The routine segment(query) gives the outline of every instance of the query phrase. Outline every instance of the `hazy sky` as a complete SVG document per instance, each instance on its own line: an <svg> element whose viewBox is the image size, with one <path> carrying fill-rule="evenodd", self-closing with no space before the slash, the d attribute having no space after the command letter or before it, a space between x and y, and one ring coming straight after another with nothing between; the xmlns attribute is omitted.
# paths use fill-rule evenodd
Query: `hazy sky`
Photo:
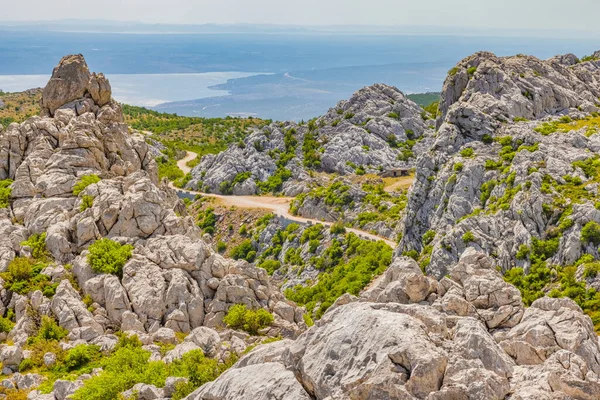
<svg viewBox="0 0 600 400"><path fill-rule="evenodd" d="M420 25L452 27L517 29L550 29L598 31L597 23L600 12L600 1L594 0L373 0L209 0L103 0L83 2L79 0L0 0L1 20L40 20L73 18L78 19L102 19L159 23L178 23L193 24L216 23L220 24L241 23L309 25Z"/></svg>

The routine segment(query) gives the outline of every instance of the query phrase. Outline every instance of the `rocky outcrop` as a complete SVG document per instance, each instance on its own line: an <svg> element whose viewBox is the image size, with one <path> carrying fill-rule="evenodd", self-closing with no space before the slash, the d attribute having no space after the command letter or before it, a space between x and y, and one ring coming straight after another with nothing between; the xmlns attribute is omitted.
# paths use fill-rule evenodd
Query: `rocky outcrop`
<svg viewBox="0 0 600 400"><path fill-rule="evenodd" d="M380 83L360 90L348 100L340 102L325 115L307 124L299 125L295 123L274 123L254 132L246 138L242 144L238 143L218 155L207 155L192 171L192 178L186 187L193 189L198 188L220 194L226 188L236 195L255 194L260 190L256 183L265 181L275 174L282 162L278 162L282 153L291 152L283 164L291 173L290 180L286 182L281 189L286 195L296 195L306 190L308 183L313 180L308 173L309 169L344 175L354 173L358 167L374 173L390 169L412 166L413 157L399 158L401 151L410 140L422 142L415 145L412 141L409 147L415 146L414 151L417 155L427 147L433 133L431 127L433 122L424 111L395 88ZM251 177L240 181L235 178L249 171ZM306 159L306 153L314 147L313 159Z"/></svg>
<svg viewBox="0 0 600 400"><path fill-rule="evenodd" d="M30 257L32 250L21 243L33 234L45 234L45 243L50 263L42 272L57 288L51 301L39 291L19 297L4 289L0 293L3 313L7 307L15 308L17 324L9 336L19 345L23 345L39 324L39 315L51 315L68 331L70 342L96 343L104 349L113 348L117 339L111 334L117 330L133 331L142 336L178 343L174 332L188 333L201 326L223 327L223 317L232 305L244 304L251 308L266 308L275 314L275 323L262 333L272 336L296 337L305 325L301 309L286 301L277 288L272 285L266 272L245 262L226 259L215 253L201 239L199 230L174 191L158 181L156 164L143 136L128 129L118 104L111 98L110 85L103 75L90 73L82 56L64 57L43 92L41 117L33 117L21 124L12 124L0 133L0 179L12 179L9 209L0 209L0 232L6 240L0 242L0 271L4 271L15 256ZM87 248L100 238L109 238L119 243L133 245L133 255L124 266L122 276L96 273L89 265ZM94 176L89 185L74 193L74 188L83 178ZM229 339L241 353L251 341ZM13 361L7 356L8 366Z"/></svg>
<svg viewBox="0 0 600 400"><path fill-rule="evenodd" d="M58 66L54 68L51 78L44 89L40 105L42 110L42 115L54 116L56 111L60 108L81 108L91 103L81 99L91 99L96 106L103 107L111 102L111 88L110 84L103 74L90 73L82 54L66 56L62 58Z"/></svg>
<svg viewBox="0 0 600 400"><path fill-rule="evenodd" d="M400 259L359 298L351 298L330 308L323 318L296 340L271 344L252 351L218 379L200 388L186 399L251 399L255 391L265 398L275 398L286 391L294 394L294 398L333 399L337 398L370 399L512 399L595 398L600 388L600 379L597 371L600 348L590 320L572 300L541 298L524 312L518 291L504 282L485 255L470 248L453 269L454 275L439 282L423 276L412 260ZM465 307L449 307L460 296Z"/></svg>
<svg viewBox="0 0 600 400"><path fill-rule="evenodd" d="M600 82L600 63L593 61L575 63L570 55L543 61L530 56L497 57L489 53L478 53L460 62L451 72L444 85L436 140L430 151L418 160L415 182L410 192L404 223L403 239L397 254L413 249L420 252L424 249L423 236L428 230L438 234L433 242L427 271L440 279L448 272L448 265L454 265L467 246L475 246L495 258L495 262L504 270L517 266L529 268L529 257L517 259L516 254L522 246L531 248L534 240L545 240L561 235L558 251L550 255L554 263L566 265L574 263L583 253L579 238L581 227L590 221L599 221L592 196L574 198L561 188L570 178L579 179L590 194L595 193L594 177L588 177L573 162L593 159L598 153L598 137L594 129L569 127L569 121L587 118L599 110ZM561 208L572 208L571 225L560 226Z"/></svg>

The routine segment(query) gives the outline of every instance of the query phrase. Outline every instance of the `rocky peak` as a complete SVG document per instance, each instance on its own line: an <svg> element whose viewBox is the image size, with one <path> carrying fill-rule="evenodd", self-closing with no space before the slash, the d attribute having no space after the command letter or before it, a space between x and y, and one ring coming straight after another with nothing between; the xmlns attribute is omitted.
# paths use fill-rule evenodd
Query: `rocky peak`
<svg viewBox="0 0 600 400"><path fill-rule="evenodd" d="M93 106L99 107L103 107L111 102L111 87L109 82L103 74L90 73L89 69L85 60L81 54L69 55L62 58L58 66L54 68L51 78L43 91L42 98L40 104L43 116L54 116L57 109L65 107L79 110L86 106L93 108ZM92 104L86 99L91 99Z"/></svg>
<svg viewBox="0 0 600 400"><path fill-rule="evenodd" d="M464 59L451 69L443 87L440 114L437 121L438 128L446 121L468 129L473 120L481 119L496 128L501 122L516 118L537 119L574 109L580 109L586 112L598 111L597 100L600 95L600 69L596 66L589 68L588 63L576 63L576 57L565 56L544 61L532 56L519 55L508 57L499 57L487 52L480 52Z"/></svg>

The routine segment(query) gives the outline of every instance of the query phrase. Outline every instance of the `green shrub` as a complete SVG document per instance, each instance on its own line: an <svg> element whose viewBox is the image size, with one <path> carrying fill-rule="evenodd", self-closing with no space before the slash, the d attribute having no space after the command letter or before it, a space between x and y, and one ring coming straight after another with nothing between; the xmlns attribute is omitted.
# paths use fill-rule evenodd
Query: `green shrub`
<svg viewBox="0 0 600 400"><path fill-rule="evenodd" d="M435 237L436 235L435 231L431 230L429 230L423 235L422 240L423 245L427 245L431 243Z"/></svg>
<svg viewBox="0 0 600 400"><path fill-rule="evenodd" d="M27 359L23 359L19 365L19 371L20 373L33 369L35 366L33 360L29 358L25 358Z"/></svg>
<svg viewBox="0 0 600 400"><path fill-rule="evenodd" d="M253 262L256 255L252 243L251 239L246 239L237 246L232 249L230 253L231 257L236 260L243 259L249 262Z"/></svg>
<svg viewBox="0 0 600 400"><path fill-rule="evenodd" d="M220 240L217 244L217 251L220 253L224 253L227 248L227 244L225 242L221 241Z"/></svg>
<svg viewBox="0 0 600 400"><path fill-rule="evenodd" d="M596 246L600 245L600 225L594 221L589 221L582 229L581 234L581 238L582 242L587 243L591 243Z"/></svg>
<svg viewBox="0 0 600 400"><path fill-rule="evenodd" d="M68 335L68 331L58 325L54 319L48 316L42 316L40 327L36 336L36 340L59 341Z"/></svg>
<svg viewBox="0 0 600 400"><path fill-rule="evenodd" d="M584 278L595 278L600 272L600 263L598 262L591 262L593 263L588 263L584 264L584 270L583 274Z"/></svg>
<svg viewBox="0 0 600 400"><path fill-rule="evenodd" d="M387 116L390 118L395 119L399 119L399 115L395 112L390 112Z"/></svg>
<svg viewBox="0 0 600 400"><path fill-rule="evenodd" d="M268 259L263 261L258 265L259 268L263 268L264 269L271 275L277 270L281 267L281 263L277 260Z"/></svg>
<svg viewBox="0 0 600 400"><path fill-rule="evenodd" d="M100 177L94 174L90 175L86 175L82 176L78 182L77 182L73 188L73 195L77 196L89 186L89 185L94 184L100 182Z"/></svg>
<svg viewBox="0 0 600 400"><path fill-rule="evenodd" d="M251 310L247 309L246 305L238 304L231 307L223 320L228 327L232 329L243 330L253 335L257 334L259 330L270 326L274 321L273 315L267 311L261 308L257 310Z"/></svg>
<svg viewBox="0 0 600 400"><path fill-rule="evenodd" d="M532 239L532 253L535 258L531 260L534 262L540 262L545 260L553 256L558 250L560 242L560 237L557 237L545 240L540 240L534 237Z"/></svg>
<svg viewBox="0 0 600 400"><path fill-rule="evenodd" d="M86 365L92 361L99 359L101 357L100 348L99 346L93 345L80 344L69 350L65 358L64 363L67 369L70 371L78 369Z"/></svg>
<svg viewBox="0 0 600 400"><path fill-rule="evenodd" d="M525 259L526 259L529 254L530 251L528 246L524 244L521 244L516 254L516 258L520 260Z"/></svg>
<svg viewBox="0 0 600 400"><path fill-rule="evenodd" d="M486 144L491 144L493 142L493 138L492 136L488 134L484 134L482 137L482 142Z"/></svg>
<svg viewBox="0 0 600 400"><path fill-rule="evenodd" d="M465 244L467 244L475 241L475 237L473 233L471 231L467 231L464 235L463 233L462 239Z"/></svg>
<svg viewBox="0 0 600 400"><path fill-rule="evenodd" d="M85 195L82 197L82 201L80 207L80 211L83 212L93 206L94 197L93 196Z"/></svg>
<svg viewBox="0 0 600 400"><path fill-rule="evenodd" d="M31 235L27 240L21 243L21 246L26 246L30 248L32 257L37 260L43 261L47 260L50 255L46 248L46 233L45 233Z"/></svg>
<svg viewBox="0 0 600 400"><path fill-rule="evenodd" d="M98 240L89 246L87 260L93 270L98 273L102 273L113 274L121 276L123 267L132 255L133 246L129 245L123 245L107 238Z"/></svg>
<svg viewBox="0 0 600 400"><path fill-rule="evenodd" d="M9 205L9 201L11 194L12 190L10 186L13 182L12 180L7 179L5 180L0 180L0 208L7 208Z"/></svg>
<svg viewBox="0 0 600 400"><path fill-rule="evenodd" d="M475 153L474 154L474 149L470 147L468 147L460 151L460 155L463 157L468 158L473 157Z"/></svg>
<svg viewBox="0 0 600 400"><path fill-rule="evenodd" d="M118 346L113 354L102 360L101 365L104 369L100 374L85 381L83 386L72 395L72 400L96 400L117 399L120 392L130 389L137 383L141 383L152 384L159 387L163 387L169 372L164 363L157 361L149 361L151 353L138 346L129 345L123 346Z"/></svg>
<svg viewBox="0 0 600 400"><path fill-rule="evenodd" d="M35 260L24 257L15 257L9 264L6 272L0 274L4 281L4 287L13 292L24 295L35 290L41 290L44 295L48 297L52 297L58 284L52 284L49 277L40 273L47 265L43 262L36 262Z"/></svg>
<svg viewBox="0 0 600 400"><path fill-rule="evenodd" d="M343 222L339 221L331 225L330 229L330 233L333 234L345 234L346 230L345 226L344 226Z"/></svg>
<svg viewBox="0 0 600 400"><path fill-rule="evenodd" d="M2 333L6 333L10 332L13 328L15 324L8 318L2 317L0 317L0 332Z"/></svg>
<svg viewBox="0 0 600 400"><path fill-rule="evenodd" d="M411 249L413 250L409 250L402 253L402 255L413 259L413 260L417 261L419 257L419 254L417 250Z"/></svg>
<svg viewBox="0 0 600 400"><path fill-rule="evenodd" d="M457 163L455 163L453 167L453 170L457 172L459 172L463 170L463 163L461 162Z"/></svg>
<svg viewBox="0 0 600 400"><path fill-rule="evenodd" d="M376 242L361 239L352 233L348 233L346 239L346 255L348 259L345 263L340 263L343 252L339 244L333 245L325 252L325 256L332 260L327 268L328 272L321 273L316 284L312 286L296 286L285 291L286 297L300 305L305 305L310 312L320 303L319 308L316 312L317 319L321 317L337 298L345 293L356 295L376 276L380 274L390 265L392 256L392 249L382 241Z"/></svg>
<svg viewBox="0 0 600 400"><path fill-rule="evenodd" d="M217 221L217 217L214 213L214 208L207 208L207 209L198 213L197 222L198 227L200 227L204 232L212 235L214 233Z"/></svg>
<svg viewBox="0 0 600 400"><path fill-rule="evenodd" d="M300 239L300 243L303 244L311 240L322 240L324 236L323 235L322 231L323 233L324 226L321 224L316 224L308 227L304 230L302 234Z"/></svg>

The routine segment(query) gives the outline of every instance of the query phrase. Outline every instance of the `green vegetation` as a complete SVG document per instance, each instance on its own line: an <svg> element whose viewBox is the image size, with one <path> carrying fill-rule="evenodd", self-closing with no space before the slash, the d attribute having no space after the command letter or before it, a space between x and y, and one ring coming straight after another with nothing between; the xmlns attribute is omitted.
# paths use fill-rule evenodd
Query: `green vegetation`
<svg viewBox="0 0 600 400"><path fill-rule="evenodd" d="M289 169L285 168L288 162L295 157L295 153L298 143L295 129L291 128L284 132L284 143L285 149L283 153L274 152L272 157L279 155L278 161L276 163L277 169L273 175L268 178L266 182L258 182L257 185L262 192L267 193L276 193L280 191L284 182L292 176L292 173Z"/></svg>
<svg viewBox="0 0 600 400"><path fill-rule="evenodd" d="M467 244L475 241L475 237L473 233L470 231L468 231L463 234L462 239L465 244Z"/></svg>
<svg viewBox="0 0 600 400"><path fill-rule="evenodd" d="M316 311L316 317L320 318L339 296L345 293L357 295L374 277L382 273L391 263L392 249L382 241L374 242L362 240L352 233L348 233L345 240L347 261L342 262L343 252L338 241L334 240L329 250L327 266L324 259L319 262L327 271L320 274L317 283L312 286L296 286L285 291L285 296L300 305L304 305L311 313L320 302L320 306Z"/></svg>
<svg viewBox="0 0 600 400"><path fill-rule="evenodd" d="M465 158L470 158L474 156L474 149L470 147L467 147L460 151L460 155Z"/></svg>
<svg viewBox="0 0 600 400"><path fill-rule="evenodd" d="M73 188L73 195L77 196L89 186L89 185L94 184L100 182L100 177L94 174L90 174L92 175L88 175L82 176Z"/></svg>
<svg viewBox="0 0 600 400"><path fill-rule="evenodd" d="M13 182L12 180L8 179L4 180L0 180L0 208L5 208L9 207L9 200L11 195L12 189L10 186Z"/></svg>
<svg viewBox="0 0 600 400"><path fill-rule="evenodd" d="M581 234L581 238L582 242L587 243L591 243L595 246L600 245L600 224L593 221L589 221L582 229Z"/></svg>
<svg viewBox="0 0 600 400"><path fill-rule="evenodd" d="M207 208L207 209L199 211L197 218L197 224L204 232L212 235L215 231L217 219L216 215L214 213L214 208Z"/></svg>
<svg viewBox="0 0 600 400"><path fill-rule="evenodd" d="M50 256L50 254L46 248L46 233L45 233L31 235L27 240L21 243L21 246L28 247L31 249L31 254L34 259L41 261L46 261Z"/></svg>
<svg viewBox="0 0 600 400"><path fill-rule="evenodd" d="M238 304L231 307L226 315L223 319L223 322L231 329L243 330L253 335L258 334L259 330L263 329L271 325L274 321L273 315L266 310L261 308L257 310L251 310L247 309L246 305Z"/></svg>
<svg viewBox="0 0 600 400"><path fill-rule="evenodd" d="M308 125L309 131L305 134L303 143L302 148L304 160L303 161L303 165L308 168L317 169L321 164L319 149L321 145L317 139L316 128L317 130L314 120L311 120Z"/></svg>
<svg viewBox="0 0 600 400"><path fill-rule="evenodd" d="M410 94L405 96L420 106L426 109L427 112L426 107L433 105L435 103L439 102L441 96L441 92L429 92L425 93Z"/></svg>
<svg viewBox="0 0 600 400"><path fill-rule="evenodd" d="M80 207L80 211L83 212L93 206L94 198L93 196L85 195L83 196L82 197L82 201Z"/></svg>
<svg viewBox="0 0 600 400"><path fill-rule="evenodd" d="M256 256L256 252L252 244L252 240L248 239L242 241L239 245L233 248L230 253L231 257L236 260L243 259L249 262L253 262Z"/></svg>
<svg viewBox="0 0 600 400"><path fill-rule="evenodd" d="M15 257L9 264L6 272L1 273L0 276L4 281L4 287L13 292L23 295L36 290L41 290L44 295L48 297L53 297L58 284L51 284L49 276L41 274L41 271L48 265L44 262L36 261L36 260L24 257Z"/></svg>
<svg viewBox="0 0 600 400"><path fill-rule="evenodd" d="M101 373L85 381L84 386L71 397L75 400L94 400L117 399L119 393L129 389L137 383L151 384L159 387L163 387L168 376L180 376L188 378L189 384L178 387L173 398L183 398L197 388L206 383L215 379L236 361L236 356L231 357L225 364L219 364L216 360L205 357L201 349L194 350L183 355L182 359L169 364L158 361L150 361L150 352L141 348L142 344L136 336L129 338L123 335L112 353L99 355L96 349L90 347L78 349L77 354L72 356L74 364L84 364L75 371L81 372L90 371L94 367L99 367L103 369ZM54 369L63 372L68 368L64 362ZM73 353L79 346L69 351L69 354Z"/></svg>
<svg viewBox="0 0 600 400"><path fill-rule="evenodd" d="M584 265L584 275L591 276L598 272L600 266L595 262L591 256L586 254L572 266L549 266L539 258L544 256L536 255L534 250L532 256L532 264L528 274L525 274L522 268L514 268L506 272L504 279L518 288L522 295L524 303L529 306L537 299L547 294L551 297L568 297L575 301L592 320L594 324L596 332L600 333L600 293L592 288L587 288L585 282L576 280L577 265Z"/></svg>
<svg viewBox="0 0 600 400"><path fill-rule="evenodd" d="M102 239L98 240L88 247L89 253L87 257L88 262L93 270L98 273L103 273L114 274L118 276L122 276L122 269L131 256L134 247L130 245L123 245L107 238Z"/></svg>
<svg viewBox="0 0 600 400"><path fill-rule="evenodd" d="M277 270L281 267L281 263L277 260L268 259L263 261L258 265L259 268L263 268L264 269L271 275Z"/></svg>

